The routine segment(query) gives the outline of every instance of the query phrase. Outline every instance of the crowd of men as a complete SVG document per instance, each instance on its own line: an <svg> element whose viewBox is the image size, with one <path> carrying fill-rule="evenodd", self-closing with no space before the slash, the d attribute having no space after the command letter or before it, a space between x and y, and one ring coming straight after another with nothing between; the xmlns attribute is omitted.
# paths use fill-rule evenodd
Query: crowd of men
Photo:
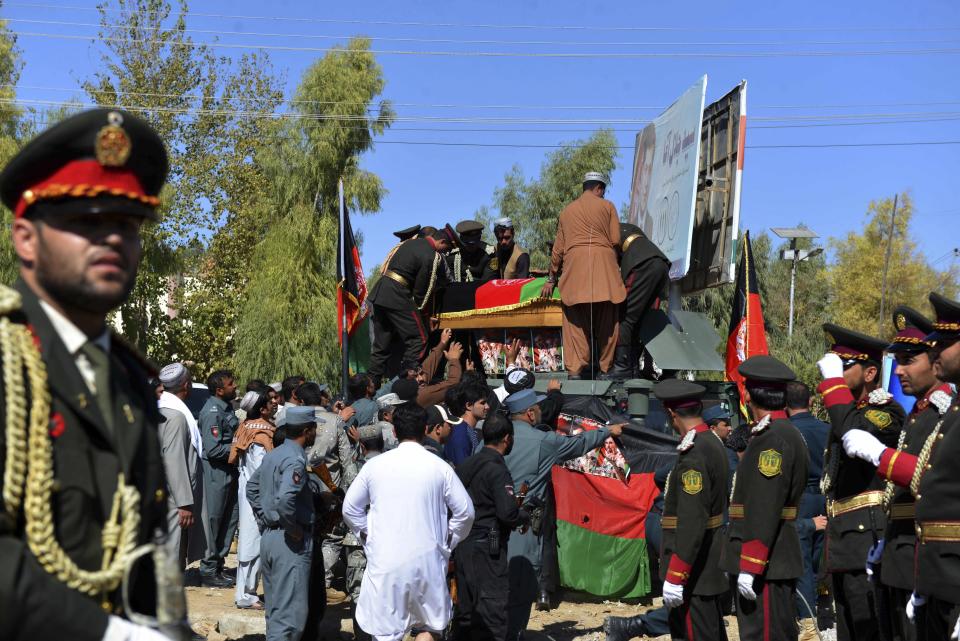
<svg viewBox="0 0 960 641"><path fill-rule="evenodd" d="M0 516L0 631L15 641L57 638L103 641L157 641L188 636L177 572L166 569L198 557L201 584L233 591L237 608L265 610L268 639L316 639L327 602L351 602L356 637L398 641L411 632L420 641L522 638L533 606L549 606L546 584L552 466L592 451L625 428L613 423L570 437L555 431L565 399L555 381L538 395L534 373L516 366L519 345L509 346L504 384L492 390L447 329L429 353L409 345L398 372L384 382L381 371L354 375L347 383L347 403L333 400L327 387L297 375L273 384L250 380L240 396L233 373L220 369L206 377L206 401L196 413L189 407L196 391L189 365L175 361L161 368L153 389L147 382L151 365L110 331L107 316L125 301L134 286L141 251L140 226L155 216L167 170L163 143L144 121L120 110L96 109L65 119L28 143L0 174L0 197L14 215L10 233L21 270L13 288L0 288L3 483ZM605 621L608 638L617 641L665 627L674 639L724 639L731 593L741 639L811 638L818 581L833 597L838 639L957 639L960 632L960 485L950 463L960 450L960 303L933 292L929 297L935 320L903 306L895 309L893 343L827 324L832 347L817 363L829 425L811 416L809 390L774 356L752 356L740 366L750 423L731 431L728 410L703 404L704 387L668 376L653 387L680 439L676 462L656 474L663 489L648 519L658 526L663 609L643 616ZM418 319L438 273L403 272L421 253L440 266L447 241L463 252L459 267L476 277L466 237L480 230L460 226L401 242L373 293L376 323L393 330ZM563 212L545 294L560 273L561 296L586 262L616 267L617 227L599 177L588 176L583 197ZM585 332L583 305L622 302L627 287L607 275L604 283L587 282L606 299L563 298L565 326ZM883 387L883 353L893 354L901 389L916 401L908 414ZM604 259L590 240L603 229L611 245ZM136 562L151 543L157 572ZM516 270L525 266L515 247L501 253ZM600 347L606 355L631 346L612 338ZM231 574L224 563L236 538L237 570ZM421 298L393 287L416 281ZM612 307L602 322L617 326ZM500 269L490 256L482 270Z"/></svg>

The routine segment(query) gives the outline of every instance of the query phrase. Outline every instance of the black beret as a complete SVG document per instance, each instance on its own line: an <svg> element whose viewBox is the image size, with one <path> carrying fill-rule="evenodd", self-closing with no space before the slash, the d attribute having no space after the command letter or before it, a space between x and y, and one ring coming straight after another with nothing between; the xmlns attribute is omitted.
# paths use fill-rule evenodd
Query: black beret
<svg viewBox="0 0 960 641"><path fill-rule="evenodd" d="M678 379L667 379L656 384L652 390L655 396L662 402L664 406L674 408L694 405L699 402L702 397L706 392L706 388L700 385L689 381Z"/></svg>
<svg viewBox="0 0 960 641"><path fill-rule="evenodd" d="M935 312L936 319L933 325L934 332L926 339L932 341L941 340L947 338L956 338L960 333L960 302L951 300L933 291L929 296L929 300Z"/></svg>
<svg viewBox="0 0 960 641"><path fill-rule="evenodd" d="M796 375L789 367L779 360L769 355L758 355L747 358L737 369L738 373L746 379L748 384L752 382L765 383L784 383L796 380Z"/></svg>
<svg viewBox="0 0 960 641"><path fill-rule="evenodd" d="M829 350L838 355L845 361L870 361L876 364L880 364L887 344L885 341L851 330L841 327L832 323L825 323L823 327L824 331L829 334L833 342Z"/></svg>
<svg viewBox="0 0 960 641"><path fill-rule="evenodd" d="M924 352L933 345L924 338L933 332L933 323L916 310L903 304L895 308L893 314L893 323L897 333L894 337L891 344L885 348L890 352Z"/></svg>
<svg viewBox="0 0 960 641"><path fill-rule="evenodd" d="M418 234L421 230L421 225L418 224L413 226L400 230L393 232L393 235L402 241L412 238Z"/></svg>
<svg viewBox="0 0 960 641"><path fill-rule="evenodd" d="M0 199L19 217L38 204L50 212L82 211L89 212L109 211L156 218L157 197L166 179L168 168L167 152L157 133L142 119L122 110L102 108L79 113L52 126L30 141L6 166L0 176Z"/></svg>

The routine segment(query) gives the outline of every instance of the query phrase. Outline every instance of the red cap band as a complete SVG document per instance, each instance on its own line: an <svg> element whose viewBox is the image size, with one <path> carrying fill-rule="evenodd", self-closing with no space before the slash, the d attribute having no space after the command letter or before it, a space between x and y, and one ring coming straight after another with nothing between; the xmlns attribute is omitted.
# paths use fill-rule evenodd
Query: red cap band
<svg viewBox="0 0 960 641"><path fill-rule="evenodd" d="M51 175L23 192L14 210L15 217L21 217L27 209L36 202L64 198L92 198L100 196L122 197L155 207L160 203L156 196L150 196L145 193L135 173L131 169L106 167L95 160L77 160L66 164Z"/></svg>

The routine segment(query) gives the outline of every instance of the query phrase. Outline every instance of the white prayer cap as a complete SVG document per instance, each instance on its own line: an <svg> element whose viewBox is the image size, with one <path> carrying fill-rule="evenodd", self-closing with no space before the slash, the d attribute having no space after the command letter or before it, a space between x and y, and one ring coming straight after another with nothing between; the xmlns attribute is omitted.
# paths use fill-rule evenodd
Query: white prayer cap
<svg viewBox="0 0 960 641"><path fill-rule="evenodd" d="M162 385L167 389L175 389L180 387L186 383L190 377L190 372L183 364L178 362L169 364L163 367L160 372L158 377Z"/></svg>
<svg viewBox="0 0 960 641"><path fill-rule="evenodd" d="M260 394L255 391L248 391L242 398L239 404L240 409L249 414L260 399Z"/></svg>
<svg viewBox="0 0 960 641"><path fill-rule="evenodd" d="M392 393L385 394L377 399L379 409L386 409L393 406L399 405L405 402L395 393L391 392Z"/></svg>
<svg viewBox="0 0 960 641"><path fill-rule="evenodd" d="M589 172L585 174L583 181L584 183L593 181L602 182L605 186L609 184L608 179L605 175L599 172Z"/></svg>
<svg viewBox="0 0 960 641"><path fill-rule="evenodd" d="M275 383L270 383L269 386L274 392L279 393L282 391L282 383L280 382L273 382Z"/></svg>
<svg viewBox="0 0 960 641"><path fill-rule="evenodd" d="M512 220L508 217L502 217L497 219L493 222L494 228L499 227L509 228L513 228Z"/></svg>

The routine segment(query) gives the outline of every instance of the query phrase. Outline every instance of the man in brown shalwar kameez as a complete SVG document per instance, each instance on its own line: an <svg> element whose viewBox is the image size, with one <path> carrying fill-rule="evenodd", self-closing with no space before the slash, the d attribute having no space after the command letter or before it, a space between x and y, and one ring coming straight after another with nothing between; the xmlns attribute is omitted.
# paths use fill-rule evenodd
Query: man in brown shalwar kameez
<svg viewBox="0 0 960 641"><path fill-rule="evenodd" d="M542 292L545 297L551 295L558 276L563 313L563 350L564 362L571 378L579 378L591 361L591 336L595 339L599 352L600 371L605 374L612 368L618 333L618 306L625 298L625 290L618 266L617 251L620 241L620 225L615 206L604 198L607 180L601 173L589 172L584 179L582 195L564 209L559 218L557 234L552 250L550 271Z"/></svg>

